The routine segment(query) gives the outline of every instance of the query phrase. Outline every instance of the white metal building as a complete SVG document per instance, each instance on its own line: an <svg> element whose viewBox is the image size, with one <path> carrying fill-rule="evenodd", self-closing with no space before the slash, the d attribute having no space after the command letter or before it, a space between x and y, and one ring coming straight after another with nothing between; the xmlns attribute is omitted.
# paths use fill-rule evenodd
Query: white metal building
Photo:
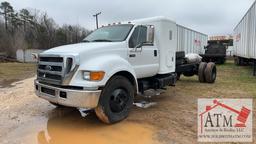
<svg viewBox="0 0 256 144"><path fill-rule="evenodd" d="M43 50L35 49L28 49L24 50L22 49L18 49L16 52L16 59L20 62L35 62L37 61L33 58L32 54L34 53L38 54L42 52L43 52Z"/></svg>

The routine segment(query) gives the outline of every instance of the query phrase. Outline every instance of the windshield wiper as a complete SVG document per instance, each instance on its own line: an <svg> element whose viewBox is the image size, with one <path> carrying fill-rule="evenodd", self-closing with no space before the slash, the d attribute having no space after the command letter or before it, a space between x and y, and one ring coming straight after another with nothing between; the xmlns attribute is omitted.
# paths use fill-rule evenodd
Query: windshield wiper
<svg viewBox="0 0 256 144"><path fill-rule="evenodd" d="M105 39L97 39L95 40L91 41L93 42L113 42L113 41Z"/></svg>
<svg viewBox="0 0 256 144"><path fill-rule="evenodd" d="M92 41L86 40L81 41L84 42L90 42Z"/></svg>

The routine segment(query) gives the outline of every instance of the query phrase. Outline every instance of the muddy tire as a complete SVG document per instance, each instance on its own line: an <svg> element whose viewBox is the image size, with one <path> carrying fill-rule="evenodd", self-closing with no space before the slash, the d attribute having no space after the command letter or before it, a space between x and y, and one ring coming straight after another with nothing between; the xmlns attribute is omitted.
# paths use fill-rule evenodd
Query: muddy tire
<svg viewBox="0 0 256 144"><path fill-rule="evenodd" d="M95 112L98 118L103 122L109 124L115 123L120 121L124 119L128 116L130 109L132 108L134 96L134 89L132 85L128 79L122 76L114 76L114 77L110 79L103 90L101 95L100 98L98 106L95 110Z"/></svg>
<svg viewBox="0 0 256 144"><path fill-rule="evenodd" d="M198 78L200 83L202 83L206 82L205 78L205 74L204 74L207 64L206 62L201 62L198 69Z"/></svg>
<svg viewBox="0 0 256 144"><path fill-rule="evenodd" d="M217 69L215 63L209 62L211 63L208 63L205 69L204 73L206 82L209 83L214 83L216 79L217 73Z"/></svg>

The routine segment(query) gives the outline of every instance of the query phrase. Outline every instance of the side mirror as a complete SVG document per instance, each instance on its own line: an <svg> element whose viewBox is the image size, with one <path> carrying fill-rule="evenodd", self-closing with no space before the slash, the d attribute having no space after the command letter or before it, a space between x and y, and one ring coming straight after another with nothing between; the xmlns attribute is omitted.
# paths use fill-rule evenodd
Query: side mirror
<svg viewBox="0 0 256 144"><path fill-rule="evenodd" d="M39 55L36 53L32 53L31 56L32 54L32 59L36 61L37 63L39 60Z"/></svg>
<svg viewBox="0 0 256 144"><path fill-rule="evenodd" d="M148 26L147 27L147 34L146 43L152 43L153 45L154 41L154 33L155 29L154 26L150 25Z"/></svg>
<svg viewBox="0 0 256 144"><path fill-rule="evenodd" d="M136 50L138 48L142 48L142 47L144 43L141 43L135 46Z"/></svg>

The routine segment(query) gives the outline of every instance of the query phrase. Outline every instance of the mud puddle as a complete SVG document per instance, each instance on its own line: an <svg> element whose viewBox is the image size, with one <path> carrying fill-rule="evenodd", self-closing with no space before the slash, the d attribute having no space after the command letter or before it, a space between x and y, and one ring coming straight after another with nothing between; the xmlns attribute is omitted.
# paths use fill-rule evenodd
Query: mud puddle
<svg viewBox="0 0 256 144"><path fill-rule="evenodd" d="M96 118L95 114L91 113L86 117L82 118L78 110L60 109L55 109L48 114L48 118L39 119L38 121L30 122L26 124L11 132L5 139L9 141L4 141L5 144L13 143L36 144L72 144L70 143L79 144L83 144L87 143L92 144L119 144L123 143L128 144L139 144L144 143L149 144L153 144L160 143L155 139L156 133L156 128L150 125L138 123L131 121L126 120L122 122L113 125L109 125L103 124Z"/></svg>

